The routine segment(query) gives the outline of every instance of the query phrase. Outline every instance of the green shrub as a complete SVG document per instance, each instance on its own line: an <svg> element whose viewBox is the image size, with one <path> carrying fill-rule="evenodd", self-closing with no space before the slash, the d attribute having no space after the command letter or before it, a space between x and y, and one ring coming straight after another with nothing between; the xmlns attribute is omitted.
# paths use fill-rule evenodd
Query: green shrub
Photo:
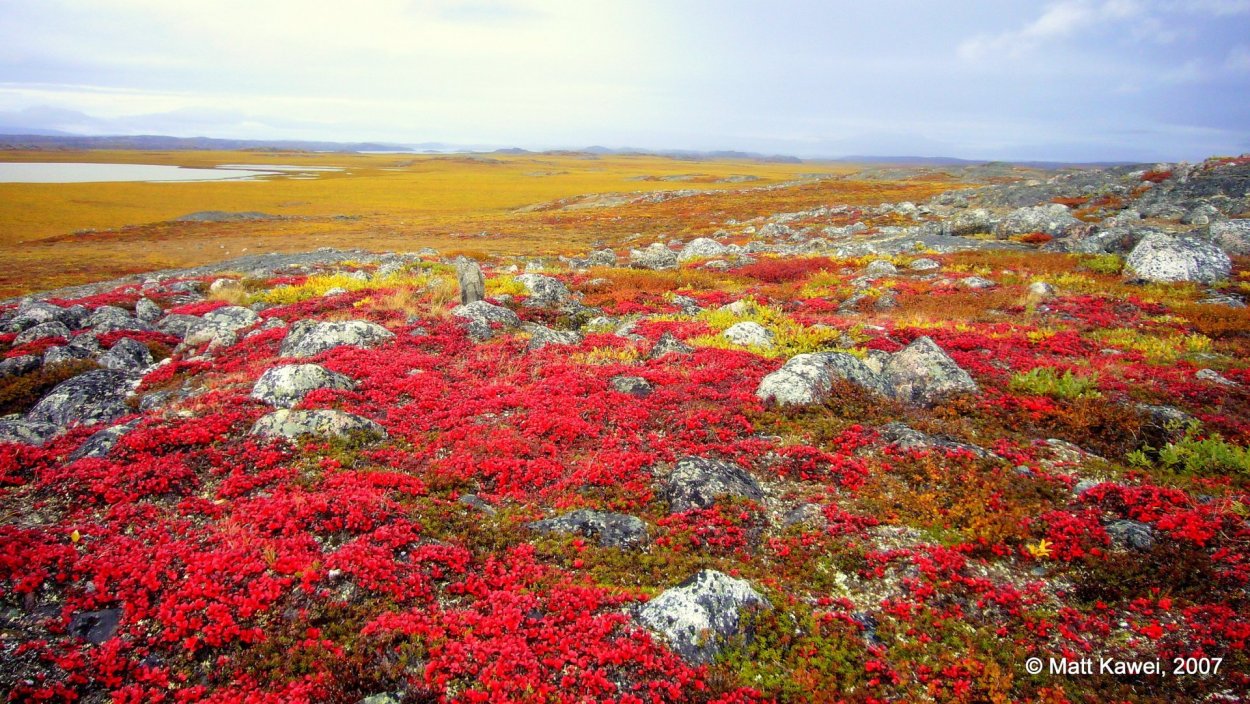
<svg viewBox="0 0 1250 704"><path fill-rule="evenodd" d="M1197 424L1191 424L1181 439L1165 445L1157 450L1147 448L1128 454L1127 459L1131 465L1146 468L1157 466L1178 474L1205 476L1235 476L1250 477L1250 449L1229 443L1217 433L1205 438L1199 438Z"/></svg>
<svg viewBox="0 0 1250 704"><path fill-rule="evenodd" d="M1078 376L1067 370L1060 376L1051 368L1039 367L1024 373L1015 374L1010 381L1010 387L1013 391L1036 395L1042 395L1060 399L1095 398L1102 396L1097 389L1097 376Z"/></svg>
<svg viewBox="0 0 1250 704"><path fill-rule="evenodd" d="M1123 266L1123 259L1119 255L1113 254L1104 254L1100 255L1089 255L1080 258L1080 267L1093 272L1102 274L1115 275L1121 273Z"/></svg>

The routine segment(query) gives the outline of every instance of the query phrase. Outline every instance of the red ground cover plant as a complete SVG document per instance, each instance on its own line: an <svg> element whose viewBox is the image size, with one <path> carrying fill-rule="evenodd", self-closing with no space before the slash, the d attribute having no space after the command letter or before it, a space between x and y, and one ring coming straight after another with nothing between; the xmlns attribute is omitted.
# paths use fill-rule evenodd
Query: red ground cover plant
<svg viewBox="0 0 1250 704"><path fill-rule="evenodd" d="M379 292L362 291L263 310L264 320L363 319L386 323L397 339L373 350L339 346L310 360L354 379L355 389L313 391L296 408L333 408L369 418L385 428L388 438L269 440L248 431L270 408L248 396L255 379L276 364L284 329L247 332L229 347L186 349L144 376L138 394L187 393L170 405L116 420L134 424L103 457L69 457L98 428L77 428L38 447L0 442L0 597L6 694L11 701L220 702L354 702L389 691L419 702L1188 701L1246 691L1250 663L1245 591L1250 582L1249 478L1232 472L1191 476L1126 459L1162 450L1134 407L1141 402L1173 404L1240 446L1248 439L1250 408L1245 389L1196 380L1194 361L1161 365L1132 350L1111 350L1095 333L1111 327L1180 335L1196 331L1182 309L1131 297L1066 295L1026 310L1024 287L979 299L919 278L901 281L897 295L1003 306L948 325L881 312L837 313L838 300L787 300L785 284L839 268L830 259L764 260L728 273L632 274L628 297L598 291L608 312L676 312L665 296L676 291L712 308L764 289L798 322L835 326L867 349L895 352L926 334L972 375L982 389L929 409L909 408L837 385L828 403L789 409L760 402L754 390L785 361L711 347L646 359L661 334L692 340L709 332L703 323L641 320L632 329L644 342L596 332L575 345L527 351L525 337L505 333L486 343L473 342L459 322L425 310L412 318L381 307ZM702 568L749 580L772 603L713 664L691 665L633 622L633 609ZM761 501L731 500L670 515L662 487L666 470L687 455L725 460L749 471L765 488ZM1030 657L1224 658L1220 677L1130 678L1029 675L1022 664ZM585 536L535 535L526 523L577 508L626 512L643 519L652 540L642 549L608 548ZM1037 368L1097 375L1097 396L1079 399L1013 390L1011 378ZM876 427L889 420L985 450L888 447ZM1211 344L1228 358L1227 378L1250 381L1234 335ZM1148 547L1125 547L1112 524L1127 519L1150 529ZM612 387L618 375L644 377L651 393L635 397ZM126 332L101 336L106 347L125 337L172 347L170 335ZM560 326L563 316L512 303L523 319ZM118 626L96 634L90 625L114 615ZM202 315L218 304L194 303L181 310ZM124 291L88 303L124 302Z"/></svg>

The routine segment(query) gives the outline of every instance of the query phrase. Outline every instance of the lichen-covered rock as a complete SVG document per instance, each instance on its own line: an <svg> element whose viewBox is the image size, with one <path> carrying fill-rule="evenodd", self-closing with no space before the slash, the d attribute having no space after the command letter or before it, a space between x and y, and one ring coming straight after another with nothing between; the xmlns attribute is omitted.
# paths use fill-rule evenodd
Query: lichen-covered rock
<svg viewBox="0 0 1250 704"><path fill-rule="evenodd" d="M771 331L758 323L751 321L745 321L736 324L723 331L722 336L732 343L745 346L770 347L774 345L775 336Z"/></svg>
<svg viewBox="0 0 1250 704"><path fill-rule="evenodd" d="M745 634L744 619L749 609L769 609L772 605L745 580L737 579L713 570L702 570L678 586L668 589L639 608L635 618L642 626L664 638L672 650L692 664L704 664L712 662L721 650L726 639Z"/></svg>
<svg viewBox="0 0 1250 704"><path fill-rule="evenodd" d="M958 283L962 287L974 290L982 290L992 288L998 285L995 282L981 277L972 276L960 279Z"/></svg>
<svg viewBox="0 0 1250 704"><path fill-rule="evenodd" d="M988 210L981 208L974 208L961 211L948 220L949 235L960 236L992 232L995 224Z"/></svg>
<svg viewBox="0 0 1250 704"><path fill-rule="evenodd" d="M617 261L617 257L614 251L610 249L603 249L590 252L588 259L588 263L592 266L603 266L612 267L616 265Z"/></svg>
<svg viewBox="0 0 1250 704"><path fill-rule="evenodd" d="M57 426L49 423L17 418L0 418L0 443L11 443L38 446L43 444L57 432Z"/></svg>
<svg viewBox="0 0 1250 704"><path fill-rule="evenodd" d="M1024 207L1011 212L999 226L1000 234L1007 236L1040 232L1056 237L1064 235L1071 228L1081 225L1080 221L1073 217L1066 206L1058 204L1049 204L1032 207Z"/></svg>
<svg viewBox="0 0 1250 704"><path fill-rule="evenodd" d="M69 460L73 461L85 457L98 458L107 456L120 439L138 425L138 419L127 423L103 429L92 435L69 456Z"/></svg>
<svg viewBox="0 0 1250 704"><path fill-rule="evenodd" d="M828 399L834 379L841 378L878 393L882 391L881 378L857 358L847 353L829 352L800 354L790 359L778 370L764 377L757 388L756 396L763 401L773 401L781 405L805 405L822 403Z"/></svg>
<svg viewBox="0 0 1250 704"><path fill-rule="evenodd" d="M915 271L930 271L940 269L941 265L938 261L928 258L919 258L912 261L908 266L909 269Z"/></svg>
<svg viewBox="0 0 1250 704"><path fill-rule="evenodd" d="M280 355L284 357L302 358L311 357L340 346L352 346L364 348L376 347L393 340L396 336L381 325L365 321L355 320L328 322L301 320L291 326L280 347Z"/></svg>
<svg viewBox="0 0 1250 704"><path fill-rule="evenodd" d="M169 314L160 319L156 324L156 329L161 332L179 337L184 337L192 330L203 323L202 319L198 316L183 314Z"/></svg>
<svg viewBox="0 0 1250 704"><path fill-rule="evenodd" d="M78 425L90 425L109 422L128 414L130 410L125 402L134 385L135 377L121 371L104 369L87 372L59 384L28 413L27 420L48 423L62 429Z"/></svg>
<svg viewBox="0 0 1250 704"><path fill-rule="evenodd" d="M40 368L42 362L40 357L35 355L23 355L19 356L0 360L0 378L25 374Z"/></svg>
<svg viewBox="0 0 1250 704"><path fill-rule="evenodd" d="M864 276L873 277L892 276L898 273L898 269L894 264L887 260L874 260L867 265L862 272Z"/></svg>
<svg viewBox="0 0 1250 704"><path fill-rule="evenodd" d="M186 330L184 341L189 344L199 344L216 340L234 340L234 334L241 330L256 324L260 319L257 313L247 308L240 306L226 306L204 314L199 321Z"/></svg>
<svg viewBox="0 0 1250 704"><path fill-rule="evenodd" d="M101 366L108 369L137 372L151 365L154 359L147 346L131 338L123 338L115 343L110 349L99 357L98 361Z"/></svg>
<svg viewBox="0 0 1250 704"><path fill-rule="evenodd" d="M62 338L68 340L73 336L71 332L61 321L50 321L33 326L18 334L13 341L14 346L21 345L40 340L52 338Z"/></svg>
<svg viewBox="0 0 1250 704"><path fill-rule="evenodd" d="M47 366L70 360L93 359L101 353L101 348L95 337L90 334L81 334L73 339L67 345L48 348L43 355L42 364Z"/></svg>
<svg viewBox="0 0 1250 704"><path fill-rule="evenodd" d="M1127 550L1146 551L1153 547L1155 540L1153 528L1147 524L1133 520L1124 519L1115 521L1107 525L1105 529L1114 546Z"/></svg>
<svg viewBox="0 0 1250 704"><path fill-rule="evenodd" d="M654 243L644 249L630 249L630 267L657 270L671 269L676 267L678 262L677 254L661 243Z"/></svg>
<svg viewBox="0 0 1250 704"><path fill-rule="evenodd" d="M387 437L386 430L373 421L360 416L336 410L303 410L297 411L282 409L269 414L257 420L250 432L257 435L283 437L294 440L304 436L337 437L346 437L359 434L383 438Z"/></svg>
<svg viewBox="0 0 1250 704"><path fill-rule="evenodd" d="M648 354L648 359L656 359L668 354L689 354L695 351L693 347L674 337L671 333L664 332Z"/></svg>
<svg viewBox="0 0 1250 704"><path fill-rule="evenodd" d="M160 320L164 313L162 309L155 303L147 298L140 298L136 303L135 312L135 316L140 320L149 324L153 324Z"/></svg>
<svg viewBox="0 0 1250 704"><path fill-rule="evenodd" d="M692 240L684 246L677 256L678 261L686 261L694 259L719 257L725 254L727 250L726 246L712 239L700 237Z"/></svg>
<svg viewBox="0 0 1250 704"><path fill-rule="evenodd" d="M949 395L961 393L972 393L978 391L978 386L968 373L960 367L938 346L928 337L921 337L893 355L883 368L882 379L886 393L897 401L915 405L928 406Z"/></svg>
<svg viewBox="0 0 1250 704"><path fill-rule="evenodd" d="M525 286L528 296L523 303L524 306L543 308L557 307L567 302L571 298L571 293L564 283L555 278L539 274L522 274L515 279Z"/></svg>
<svg viewBox="0 0 1250 704"><path fill-rule="evenodd" d="M569 533L591 538L597 538L601 546L625 548L645 545L649 539L645 523L635 516L610 512L604 512L582 509L560 516L529 523L529 529L542 533L553 532Z"/></svg>
<svg viewBox="0 0 1250 704"><path fill-rule="evenodd" d="M560 331L536 324L525 324L524 328L530 333L530 339L526 349L532 351L540 349L550 345L561 345L565 346L581 344L583 336L575 331Z"/></svg>
<svg viewBox="0 0 1250 704"><path fill-rule="evenodd" d="M1054 286L1047 282L1043 281L1034 281L1028 288L1028 295L1036 299L1045 300L1052 298L1056 295L1056 290Z"/></svg>
<svg viewBox="0 0 1250 704"><path fill-rule="evenodd" d="M763 490L755 479L738 465L718 460L696 457L680 458L671 474L666 478L663 492L669 503L671 513L678 513L694 509L704 509L712 507L719 498L728 496L745 498L758 501L763 499Z"/></svg>
<svg viewBox="0 0 1250 704"><path fill-rule="evenodd" d="M1250 256L1250 219L1234 219L1214 222L1209 225L1208 234L1213 243L1220 247L1228 254L1234 256Z"/></svg>
<svg viewBox="0 0 1250 704"><path fill-rule="evenodd" d="M611 386L619 392L631 395L637 398L644 398L650 395L654 391L651 385L645 378L634 376L619 375L611 378L610 382Z"/></svg>
<svg viewBox="0 0 1250 704"><path fill-rule="evenodd" d="M65 308L43 301L31 299L26 299L20 303L16 315L9 321L7 326L10 331L19 332L43 323L58 322L69 325L69 313Z"/></svg>
<svg viewBox="0 0 1250 704"><path fill-rule="evenodd" d="M251 393L252 397L274 406L289 408L297 404L310 392L319 389L334 389L349 390L355 387L354 381L347 376L330 371L319 365L313 364L295 364L276 367L266 370L254 385Z"/></svg>
<svg viewBox="0 0 1250 704"><path fill-rule="evenodd" d="M956 450L968 452L978 457L986 458L993 457L993 454L981 447L927 434L916 430L901 422L892 422L878 428L878 432L882 441L906 450L927 450L931 449Z"/></svg>
<svg viewBox="0 0 1250 704"><path fill-rule="evenodd" d="M1162 233L1151 233L1142 239L1130 253L1125 261L1124 270L1125 277L1131 280L1151 282L1168 282L1191 281L1203 283L1212 283L1227 278L1231 271L1231 261L1226 253L1212 242L1193 236L1173 236Z"/></svg>

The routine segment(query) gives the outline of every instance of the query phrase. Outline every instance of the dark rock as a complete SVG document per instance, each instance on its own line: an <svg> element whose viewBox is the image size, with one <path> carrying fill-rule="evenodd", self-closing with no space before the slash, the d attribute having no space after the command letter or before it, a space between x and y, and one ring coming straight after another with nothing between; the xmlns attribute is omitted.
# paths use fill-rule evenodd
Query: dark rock
<svg viewBox="0 0 1250 704"><path fill-rule="evenodd" d="M117 608L75 613L71 618L69 632L73 635L84 639L94 644L99 645L113 638L118 628L122 615L122 610Z"/></svg>
<svg viewBox="0 0 1250 704"><path fill-rule="evenodd" d="M695 351L693 347L679 340L670 333L665 332L652 348L647 359L656 359L670 353L681 354L689 354Z"/></svg>
<svg viewBox="0 0 1250 704"><path fill-rule="evenodd" d="M61 321L52 321L33 326L18 334L12 345L17 346L40 340L51 338L61 338L68 341L72 336L71 332Z"/></svg>
<svg viewBox="0 0 1250 704"><path fill-rule="evenodd" d="M147 346L133 339L123 338L114 344L107 352L100 356L98 360L101 366L107 369L138 372L153 364L154 359Z"/></svg>
<svg viewBox="0 0 1250 704"><path fill-rule="evenodd" d="M560 516L529 523L529 529L539 532L556 532L576 534L586 537L597 538L601 546L626 548L641 546L648 542L649 538L645 523L639 518L625 514L587 510L583 509Z"/></svg>
<svg viewBox="0 0 1250 704"><path fill-rule="evenodd" d="M1146 551L1153 547L1155 540L1153 528L1147 524L1137 521L1124 519L1115 521L1107 525L1105 529L1114 546L1127 550Z"/></svg>
<svg viewBox="0 0 1250 704"><path fill-rule="evenodd" d="M711 459L695 457L685 457L678 461L675 468L665 481L664 494L669 503L671 513L677 513L695 509L710 509L720 497L740 497L760 502L764 496L763 490L753 477L738 465Z"/></svg>
<svg viewBox="0 0 1250 704"><path fill-rule="evenodd" d="M39 369L41 365L41 357L33 355L23 355L1 360L0 361L0 378L25 374Z"/></svg>
<svg viewBox="0 0 1250 704"><path fill-rule="evenodd" d="M640 398L644 398L650 395L653 391L651 384L645 379L641 377L619 375L611 378L610 383L613 388L619 392L631 395Z"/></svg>
<svg viewBox="0 0 1250 704"><path fill-rule="evenodd" d="M109 422L131 413L125 402L133 386L134 377L121 371L104 369L87 372L59 384L28 413L28 420L49 423L60 428L66 428L76 425L90 425Z"/></svg>
<svg viewBox="0 0 1250 704"><path fill-rule="evenodd" d="M101 430L92 435L69 456L70 462L84 457L93 458L101 458L107 456L119 440L138 425L138 419L130 422Z"/></svg>
<svg viewBox="0 0 1250 704"><path fill-rule="evenodd" d="M32 421L19 418L0 418L0 443L12 443L38 446L43 444L57 432L57 426L44 422Z"/></svg>

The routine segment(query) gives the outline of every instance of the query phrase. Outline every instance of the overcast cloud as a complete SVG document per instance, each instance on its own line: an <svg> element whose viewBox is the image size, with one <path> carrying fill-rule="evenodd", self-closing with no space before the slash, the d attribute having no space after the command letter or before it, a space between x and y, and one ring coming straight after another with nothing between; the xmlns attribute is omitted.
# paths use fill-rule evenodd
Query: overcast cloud
<svg viewBox="0 0 1250 704"><path fill-rule="evenodd" d="M194 4L167 0L0 0L0 128L28 127L81 133L468 143L544 148L590 146L751 150L810 156L861 154L1072 160L1165 160L1250 151L1250 0L1060 0L1049 2L977 0L943 3L921 0L831 1L685 0L612 2L513 0L218 0Z"/></svg>

